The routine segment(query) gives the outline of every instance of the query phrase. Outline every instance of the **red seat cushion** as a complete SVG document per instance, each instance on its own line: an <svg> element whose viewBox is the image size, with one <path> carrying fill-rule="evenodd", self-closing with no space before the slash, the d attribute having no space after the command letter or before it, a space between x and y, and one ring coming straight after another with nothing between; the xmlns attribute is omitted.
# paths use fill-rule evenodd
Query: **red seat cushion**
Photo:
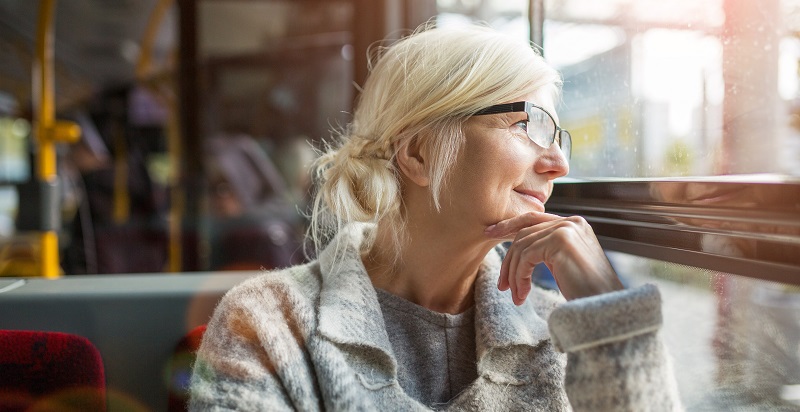
<svg viewBox="0 0 800 412"><path fill-rule="evenodd" d="M57 332L19 331L0 330L0 411L21 411L35 405L40 407L46 405L46 410L76 410L87 411L106 410L105 391L105 377L102 359L99 352L89 340L80 336Z"/></svg>

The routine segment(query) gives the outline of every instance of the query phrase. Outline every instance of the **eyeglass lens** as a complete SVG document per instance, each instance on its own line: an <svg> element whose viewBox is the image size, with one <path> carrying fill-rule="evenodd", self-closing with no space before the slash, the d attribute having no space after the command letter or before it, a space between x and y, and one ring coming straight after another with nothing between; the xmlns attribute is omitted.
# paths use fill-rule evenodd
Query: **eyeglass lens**
<svg viewBox="0 0 800 412"><path fill-rule="evenodd" d="M571 158L572 142L571 135L567 130L560 130L558 145L559 144L565 156L568 160Z"/></svg>
<svg viewBox="0 0 800 412"><path fill-rule="evenodd" d="M529 114L528 134L533 141L540 146L546 148L552 143L555 130L555 125L550 117L543 111L537 108L533 108Z"/></svg>
<svg viewBox="0 0 800 412"><path fill-rule="evenodd" d="M528 113L529 117L528 132L529 137L538 145L544 148L548 148L556 139L565 156L569 159L571 152L571 137L568 132L564 130L560 130L557 136L557 128L553 119L545 112L537 107L532 107L531 113Z"/></svg>

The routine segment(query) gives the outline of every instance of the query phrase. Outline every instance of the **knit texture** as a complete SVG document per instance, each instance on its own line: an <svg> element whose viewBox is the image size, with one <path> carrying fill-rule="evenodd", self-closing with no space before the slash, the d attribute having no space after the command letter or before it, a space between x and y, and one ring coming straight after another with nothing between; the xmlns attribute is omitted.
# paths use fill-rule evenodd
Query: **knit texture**
<svg viewBox="0 0 800 412"><path fill-rule="evenodd" d="M321 254L318 261L252 278L228 292L215 310L199 350L191 387L190 410L229 410L252 411L274 410L331 411L409 411L429 409L403 391L398 382L398 368L375 291L359 257L359 247L369 226L353 225L346 228ZM559 294L534 287L525 304L515 307L508 291L500 292L496 286L500 263L500 256L494 250L485 259L475 282L475 348L478 377L448 405L447 410L524 411L648 411L667 411L680 409L675 385L662 343L653 327L654 318L660 326L658 294L654 288L641 288L565 303ZM556 349L555 342L568 351L568 357ZM616 322L618 315L628 320Z"/></svg>
<svg viewBox="0 0 800 412"><path fill-rule="evenodd" d="M398 383L409 396L434 409L442 409L477 378L474 319L474 307L456 315L435 312L382 290L376 290L393 351L393 355L398 362Z"/></svg>

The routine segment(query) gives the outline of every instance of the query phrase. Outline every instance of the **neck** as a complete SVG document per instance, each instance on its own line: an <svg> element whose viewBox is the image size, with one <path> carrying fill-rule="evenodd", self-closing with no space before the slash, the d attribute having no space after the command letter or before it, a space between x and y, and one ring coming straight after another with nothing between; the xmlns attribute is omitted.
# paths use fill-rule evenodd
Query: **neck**
<svg viewBox="0 0 800 412"><path fill-rule="evenodd" d="M397 256L393 238L379 226L374 246L363 258L365 267L375 287L379 288L434 311L453 314L461 313L474 305L474 285L481 263L491 247L487 242L456 235L448 235L448 231L444 231L431 225L421 225L414 227L409 225L406 229L408 237Z"/></svg>

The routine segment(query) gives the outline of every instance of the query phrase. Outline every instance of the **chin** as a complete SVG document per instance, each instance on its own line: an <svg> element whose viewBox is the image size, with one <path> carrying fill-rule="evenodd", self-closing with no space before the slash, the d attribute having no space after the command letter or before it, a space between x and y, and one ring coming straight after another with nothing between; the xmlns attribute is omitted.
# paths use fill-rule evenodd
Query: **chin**
<svg viewBox="0 0 800 412"><path fill-rule="evenodd" d="M521 215L526 213L533 212L543 212L544 208L540 206L531 204L521 204L516 207L514 207L510 213L509 218Z"/></svg>

